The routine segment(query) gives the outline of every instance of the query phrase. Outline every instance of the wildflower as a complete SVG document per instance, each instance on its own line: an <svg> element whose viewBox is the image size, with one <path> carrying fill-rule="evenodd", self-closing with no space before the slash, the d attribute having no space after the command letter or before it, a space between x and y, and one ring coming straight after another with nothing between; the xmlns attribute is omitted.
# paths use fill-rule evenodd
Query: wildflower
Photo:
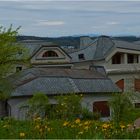
<svg viewBox="0 0 140 140"><path fill-rule="evenodd" d="M52 129L53 128L47 128L47 130L49 133Z"/></svg>
<svg viewBox="0 0 140 140"><path fill-rule="evenodd" d="M91 123L89 121L85 121L84 125L89 125Z"/></svg>
<svg viewBox="0 0 140 140"><path fill-rule="evenodd" d="M71 128L74 128L76 126L72 125L71 124Z"/></svg>
<svg viewBox="0 0 140 140"><path fill-rule="evenodd" d="M84 134L83 133L83 131L77 133L80 135Z"/></svg>
<svg viewBox="0 0 140 140"><path fill-rule="evenodd" d="M8 125L4 125L3 128L8 128L10 126Z"/></svg>
<svg viewBox="0 0 140 140"><path fill-rule="evenodd" d="M37 125L36 124L35 129L39 129L40 127L41 126Z"/></svg>
<svg viewBox="0 0 140 140"><path fill-rule="evenodd" d="M84 129L87 130L90 128L87 126L85 126Z"/></svg>
<svg viewBox="0 0 140 140"><path fill-rule="evenodd" d="M76 119L75 122L76 124L80 123L80 119Z"/></svg>
<svg viewBox="0 0 140 140"><path fill-rule="evenodd" d="M40 121L41 119L41 117L37 117L36 120Z"/></svg>
<svg viewBox="0 0 140 140"><path fill-rule="evenodd" d="M43 129L38 130L41 132L43 132Z"/></svg>
<svg viewBox="0 0 140 140"><path fill-rule="evenodd" d="M102 129L105 130L108 128L109 128L110 125L105 123L102 125Z"/></svg>
<svg viewBox="0 0 140 140"><path fill-rule="evenodd" d="M45 129L48 128L47 124L46 126L45 124Z"/></svg>
<svg viewBox="0 0 140 140"><path fill-rule="evenodd" d="M124 125L120 125L121 130L122 130L126 127Z"/></svg>
<svg viewBox="0 0 140 140"><path fill-rule="evenodd" d="M24 132L20 132L19 136L20 134L20 137L25 137L25 133Z"/></svg>
<svg viewBox="0 0 140 140"><path fill-rule="evenodd" d="M65 121L63 124L63 126L66 126L70 123L66 121Z"/></svg>

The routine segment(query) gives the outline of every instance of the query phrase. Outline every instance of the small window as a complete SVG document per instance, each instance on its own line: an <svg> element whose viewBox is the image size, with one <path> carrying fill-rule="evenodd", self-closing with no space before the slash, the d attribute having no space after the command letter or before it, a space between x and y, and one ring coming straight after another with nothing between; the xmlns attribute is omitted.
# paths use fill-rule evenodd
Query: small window
<svg viewBox="0 0 140 140"><path fill-rule="evenodd" d="M22 70L22 68L23 67L19 66L17 67L16 68L16 72L18 72Z"/></svg>
<svg viewBox="0 0 140 140"><path fill-rule="evenodd" d="M58 57L58 54L54 51L46 51L43 55L43 57Z"/></svg>
<svg viewBox="0 0 140 140"><path fill-rule="evenodd" d="M85 60L84 54L80 54L78 55L79 59L80 60Z"/></svg>

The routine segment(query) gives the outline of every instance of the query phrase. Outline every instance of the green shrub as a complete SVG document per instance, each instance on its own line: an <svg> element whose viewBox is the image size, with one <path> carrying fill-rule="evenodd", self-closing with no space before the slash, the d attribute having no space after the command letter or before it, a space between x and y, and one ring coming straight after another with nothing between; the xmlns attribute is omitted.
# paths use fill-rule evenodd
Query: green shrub
<svg viewBox="0 0 140 140"><path fill-rule="evenodd" d="M81 108L82 110L81 103L81 97L79 95L73 94L69 94L71 95L60 96L56 97L56 98L58 102L58 104L56 108L57 108L56 111L58 117L60 118L64 118L64 119L66 118L71 119L76 117L80 115L81 113Z"/></svg>
<svg viewBox="0 0 140 140"><path fill-rule="evenodd" d="M29 109L28 114L29 118L31 118L35 116L45 117L47 112L48 111L50 106L49 105L48 97L44 94L40 92L36 93L35 93L33 97L31 99L30 98L28 102L29 106Z"/></svg>

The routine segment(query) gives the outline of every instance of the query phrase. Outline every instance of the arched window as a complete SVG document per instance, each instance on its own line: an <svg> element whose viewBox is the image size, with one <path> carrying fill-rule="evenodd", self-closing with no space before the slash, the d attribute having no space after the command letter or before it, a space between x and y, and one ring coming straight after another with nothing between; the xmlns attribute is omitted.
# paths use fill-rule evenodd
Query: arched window
<svg viewBox="0 0 140 140"><path fill-rule="evenodd" d="M46 51L45 53L44 51L43 57L58 57L58 54L54 51Z"/></svg>

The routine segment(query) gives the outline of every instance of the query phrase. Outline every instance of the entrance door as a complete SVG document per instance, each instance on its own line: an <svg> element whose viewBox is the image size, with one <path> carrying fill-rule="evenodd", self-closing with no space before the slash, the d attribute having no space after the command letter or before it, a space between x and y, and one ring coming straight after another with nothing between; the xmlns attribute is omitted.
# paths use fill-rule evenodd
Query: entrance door
<svg viewBox="0 0 140 140"><path fill-rule="evenodd" d="M110 115L110 110L108 104L108 102L106 101L96 101L98 102L94 102L93 105L93 112L99 112L101 115L101 117L109 117Z"/></svg>

